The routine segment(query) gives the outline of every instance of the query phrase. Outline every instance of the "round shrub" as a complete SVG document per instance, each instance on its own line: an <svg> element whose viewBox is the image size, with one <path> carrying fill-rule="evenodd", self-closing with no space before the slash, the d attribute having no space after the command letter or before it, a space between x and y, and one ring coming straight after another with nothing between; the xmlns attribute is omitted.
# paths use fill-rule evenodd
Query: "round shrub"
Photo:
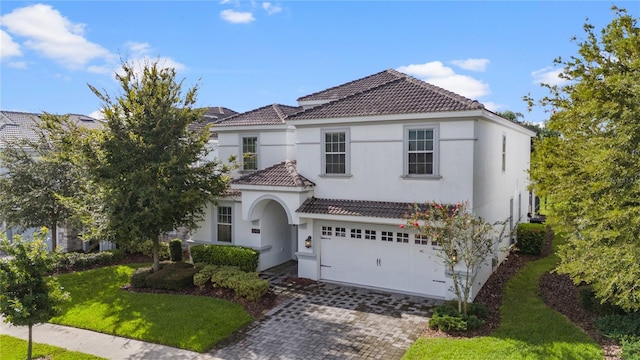
<svg viewBox="0 0 640 360"><path fill-rule="evenodd" d="M183 251L182 240L177 238L171 240L169 244L170 250L170 256L172 261L177 262L181 262L183 259Z"/></svg>

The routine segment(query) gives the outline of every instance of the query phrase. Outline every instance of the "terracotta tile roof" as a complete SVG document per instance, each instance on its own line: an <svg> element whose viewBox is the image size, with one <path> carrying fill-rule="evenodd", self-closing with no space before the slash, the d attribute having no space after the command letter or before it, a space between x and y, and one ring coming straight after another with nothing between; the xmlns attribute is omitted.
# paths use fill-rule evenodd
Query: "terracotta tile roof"
<svg viewBox="0 0 640 360"><path fill-rule="evenodd" d="M404 219L407 214L414 208L414 203L354 200L326 199L312 197L307 199L296 211L297 213L334 215L343 216L355 216L385 218L398 219ZM424 211L428 208L428 204L420 203L419 208Z"/></svg>
<svg viewBox="0 0 640 360"><path fill-rule="evenodd" d="M298 101L330 101L335 100L370 89L400 78L406 76L406 75L395 70L390 69L356 80L324 90L298 98Z"/></svg>
<svg viewBox="0 0 640 360"><path fill-rule="evenodd" d="M343 85L345 89L336 88L327 90L329 96L345 93L349 90L360 90L333 101L298 113L288 117L287 120L314 119L383 115L458 111L482 109L485 107L480 103L475 101L393 70L386 71L360 80ZM390 74L385 77L383 73Z"/></svg>
<svg viewBox="0 0 640 360"><path fill-rule="evenodd" d="M25 140L36 141L39 139L35 129L40 119L40 114L10 111L0 111L0 147L4 147L7 141ZM97 128L102 127L102 122L89 116L78 114L68 114L70 121L88 128Z"/></svg>
<svg viewBox="0 0 640 360"><path fill-rule="evenodd" d="M224 107L208 107L200 120L189 125L189 130L201 132L207 124L218 122L228 117L239 114L235 111Z"/></svg>
<svg viewBox="0 0 640 360"><path fill-rule="evenodd" d="M315 184L297 172L296 161L286 161L261 170L256 171L236 179L232 180L231 184L245 185L268 186L291 187L313 187Z"/></svg>
<svg viewBox="0 0 640 360"><path fill-rule="evenodd" d="M287 116L301 110L303 108L277 104L274 104L266 106L253 110L232 116L216 123L215 127L236 126L259 125L273 125L284 124Z"/></svg>

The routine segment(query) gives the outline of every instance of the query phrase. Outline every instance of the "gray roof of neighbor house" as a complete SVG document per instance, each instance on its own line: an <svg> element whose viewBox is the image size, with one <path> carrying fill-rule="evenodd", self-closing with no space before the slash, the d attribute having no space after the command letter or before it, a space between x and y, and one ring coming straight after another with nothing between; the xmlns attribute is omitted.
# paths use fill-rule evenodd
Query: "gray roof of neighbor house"
<svg viewBox="0 0 640 360"><path fill-rule="evenodd" d="M29 140L34 141L39 139L35 130L41 114L21 112L11 111L0 111L0 147L4 147L7 141L24 140ZM85 115L75 114L68 114L70 121L88 128L98 128L103 125L99 120Z"/></svg>
<svg viewBox="0 0 640 360"><path fill-rule="evenodd" d="M302 111L288 117L287 120L292 120L332 118L420 113L462 111L484 109L483 105L476 100L472 100L439 87L430 84L394 70L389 69L379 73L332 88L300 98L299 101L330 100L330 102Z"/></svg>
<svg viewBox="0 0 640 360"><path fill-rule="evenodd" d="M231 183L241 185L269 186L292 187L310 187L315 186L315 184L297 172L296 161L288 160L264 169L256 171L233 180Z"/></svg>
<svg viewBox="0 0 640 360"><path fill-rule="evenodd" d="M203 130L205 126L211 123L216 123L224 119L239 114L235 111L224 107L207 107L201 119L197 122L190 124L189 129L193 131L197 131L199 132Z"/></svg>
<svg viewBox="0 0 640 360"><path fill-rule="evenodd" d="M398 219L404 219L413 209L416 204L421 211L426 211L430 205L422 203L417 204L412 203L400 202L369 201L359 200L327 199L311 197L305 200L303 204L295 211L299 213L332 215L343 216L355 216L385 218Z"/></svg>
<svg viewBox="0 0 640 360"><path fill-rule="evenodd" d="M221 121L215 125L216 127L235 126L264 125L275 125L284 124L286 117L301 110L301 107L297 107L279 104L273 104L232 116Z"/></svg>

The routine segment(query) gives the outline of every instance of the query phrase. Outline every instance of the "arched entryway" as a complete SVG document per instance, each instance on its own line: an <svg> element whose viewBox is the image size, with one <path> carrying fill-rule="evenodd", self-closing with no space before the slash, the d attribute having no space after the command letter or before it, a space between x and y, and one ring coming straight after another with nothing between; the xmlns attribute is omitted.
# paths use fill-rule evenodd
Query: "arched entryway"
<svg viewBox="0 0 640 360"><path fill-rule="evenodd" d="M260 257L260 270L267 269L294 259L295 247L295 227L289 223L289 219L285 210L279 202L271 199L263 199L261 206L255 207L256 210L261 209L263 213L259 216L260 220L260 234L262 251Z"/></svg>

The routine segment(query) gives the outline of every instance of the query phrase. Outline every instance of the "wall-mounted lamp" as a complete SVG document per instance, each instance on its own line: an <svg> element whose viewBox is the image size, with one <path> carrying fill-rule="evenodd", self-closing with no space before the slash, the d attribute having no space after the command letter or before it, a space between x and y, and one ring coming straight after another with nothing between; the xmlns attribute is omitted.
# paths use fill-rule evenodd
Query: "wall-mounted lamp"
<svg viewBox="0 0 640 360"><path fill-rule="evenodd" d="M306 248L310 248L312 245L312 237L310 236L308 236L305 241L305 246Z"/></svg>
<svg viewBox="0 0 640 360"><path fill-rule="evenodd" d="M458 261L458 255L457 250L454 249L452 255L452 257L451 258L454 263L457 263Z"/></svg>

